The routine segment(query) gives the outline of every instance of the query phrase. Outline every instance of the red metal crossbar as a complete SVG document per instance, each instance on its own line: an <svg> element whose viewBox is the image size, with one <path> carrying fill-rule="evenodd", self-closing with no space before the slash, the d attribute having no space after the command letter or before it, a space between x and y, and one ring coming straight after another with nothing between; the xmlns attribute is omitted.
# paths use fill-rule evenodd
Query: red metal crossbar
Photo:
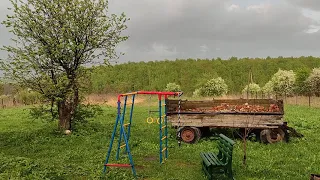
<svg viewBox="0 0 320 180"><path fill-rule="evenodd" d="M154 95L158 95L159 99L161 99L161 96L164 95L166 99L167 96L178 96L183 92L169 92L153 91L136 91L138 92L134 92L121 94L118 95L118 102L120 102L120 98L123 96L131 95L136 94L145 94Z"/></svg>
<svg viewBox="0 0 320 180"><path fill-rule="evenodd" d="M132 167L132 165L128 164L105 164L105 166L114 167L124 167L129 168L127 167Z"/></svg>

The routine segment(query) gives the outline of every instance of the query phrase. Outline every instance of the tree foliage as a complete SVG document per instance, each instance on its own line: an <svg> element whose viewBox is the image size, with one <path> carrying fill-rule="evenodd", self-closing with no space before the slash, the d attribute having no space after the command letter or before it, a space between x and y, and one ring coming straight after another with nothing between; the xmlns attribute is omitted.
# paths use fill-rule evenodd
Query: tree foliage
<svg viewBox="0 0 320 180"><path fill-rule="evenodd" d="M269 81L263 86L262 91L264 94L270 94L268 95L273 94L273 85L271 80Z"/></svg>
<svg viewBox="0 0 320 180"><path fill-rule="evenodd" d="M248 73L251 69L254 80L260 87L263 87L280 68L283 70L292 70L295 72L302 68L312 71L313 68L320 67L320 58L314 57L300 57L296 58L288 57L282 58L271 58L267 59L259 58L239 58L235 61L223 60L220 58L215 58L214 60L204 59L177 59L173 61L166 61L132 62L108 66L97 66L91 69L93 73L90 79L92 87L90 93L103 93L112 92L119 93L137 90L162 90L169 82L174 82L180 85L185 95L191 95L197 88L201 87L202 79L206 81L214 77L222 77L228 86L228 93L233 94L240 93L248 83Z"/></svg>
<svg viewBox="0 0 320 180"><path fill-rule="evenodd" d="M261 91L261 89L259 85L255 83L250 83L250 84L245 86L245 88L241 91L244 93L248 93L252 95L254 95Z"/></svg>
<svg viewBox="0 0 320 180"><path fill-rule="evenodd" d="M169 91L176 92L181 91L181 89L180 85L179 85L175 83L168 83L166 86L166 87L165 91Z"/></svg>
<svg viewBox="0 0 320 180"><path fill-rule="evenodd" d="M199 92L195 92L195 96L198 93L202 96L218 96L225 95L228 91L228 87L224 80L220 77L216 78L214 78L207 81L201 88L195 91L199 91Z"/></svg>
<svg viewBox="0 0 320 180"><path fill-rule="evenodd" d="M286 71L288 70L283 70L279 69L278 72L273 75L271 79L273 92L277 94L278 95L284 95L284 96L292 94L293 93L296 77L295 79L295 74L292 70Z"/></svg>
<svg viewBox="0 0 320 180"><path fill-rule="evenodd" d="M6 20L2 23L15 35L14 41L16 46L4 46L3 49L10 53L6 61L2 61L2 67L6 72L7 77L19 84L41 94L46 100L56 104L58 108L59 120L59 127L62 129L70 129L72 120L80 100L79 95L79 91L82 87L81 79L85 74L84 65L100 62L99 58L103 58L105 64L109 59L116 58L118 55L115 50L117 44L127 39L127 36L121 36L121 32L126 29L126 24L127 19L123 13L121 16L111 15L108 16L108 0L45 0L39 1L35 0L21 1L10 0L13 6L13 15L8 15Z"/></svg>
<svg viewBox="0 0 320 180"><path fill-rule="evenodd" d="M310 85L307 81L308 76L309 78L310 71L307 69L299 69L296 73L296 77L295 88L294 90L297 95L309 95L310 93Z"/></svg>
<svg viewBox="0 0 320 180"><path fill-rule="evenodd" d="M309 77L308 77L306 81L310 88L312 94L315 94L316 96L320 96L320 68L314 68L311 73Z"/></svg>

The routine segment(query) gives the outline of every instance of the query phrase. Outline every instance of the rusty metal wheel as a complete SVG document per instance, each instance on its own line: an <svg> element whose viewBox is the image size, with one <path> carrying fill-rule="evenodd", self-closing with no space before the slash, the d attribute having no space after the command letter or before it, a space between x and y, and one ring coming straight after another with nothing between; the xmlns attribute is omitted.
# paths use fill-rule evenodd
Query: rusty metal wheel
<svg viewBox="0 0 320 180"><path fill-rule="evenodd" d="M261 142L266 143L274 143L278 142L283 141L285 136L285 132L282 129L278 128L276 129L265 129L260 132L260 136Z"/></svg>
<svg viewBox="0 0 320 180"><path fill-rule="evenodd" d="M192 127L183 127L180 131L181 139L183 142L191 144L197 142L199 139L201 135L200 134L200 130L198 128Z"/></svg>

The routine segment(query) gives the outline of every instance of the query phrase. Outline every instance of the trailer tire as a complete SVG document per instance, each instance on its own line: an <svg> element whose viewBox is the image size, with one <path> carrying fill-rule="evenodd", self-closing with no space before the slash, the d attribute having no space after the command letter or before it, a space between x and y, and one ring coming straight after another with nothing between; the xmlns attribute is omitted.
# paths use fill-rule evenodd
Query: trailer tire
<svg viewBox="0 0 320 180"><path fill-rule="evenodd" d="M278 129L265 129L260 132L260 138L261 142L266 144L268 143L272 144L273 143L280 142L285 140L285 132L280 128L276 128Z"/></svg>
<svg viewBox="0 0 320 180"><path fill-rule="evenodd" d="M183 128L179 128L178 133L180 133L180 138L183 142L191 144L195 143L200 139L201 135L201 133L199 129L195 127L181 127Z"/></svg>
<svg viewBox="0 0 320 180"><path fill-rule="evenodd" d="M190 127L193 128L196 132L197 136L199 139L198 140L202 137L202 133L200 129L196 127Z"/></svg>

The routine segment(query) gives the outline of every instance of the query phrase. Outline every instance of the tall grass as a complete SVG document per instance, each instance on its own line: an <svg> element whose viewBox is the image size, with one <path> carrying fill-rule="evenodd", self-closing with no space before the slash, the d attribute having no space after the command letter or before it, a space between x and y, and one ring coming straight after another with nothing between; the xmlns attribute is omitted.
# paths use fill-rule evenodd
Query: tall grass
<svg viewBox="0 0 320 180"><path fill-rule="evenodd" d="M78 125L77 131L68 136L59 134L56 130L56 122L45 122L32 120L29 116L27 108L13 108L0 110L0 179L97 179L102 178L102 170L115 119L116 111L115 107L103 106L104 113L93 119L87 124ZM266 145L253 141L248 141L247 158L247 167L242 166L242 143L240 139L235 139L236 143L233 154L233 168L235 178L239 180L257 179L276 180L282 179L295 180L308 179L311 173L320 173L319 163L320 159L320 135L320 109L301 106L285 105L285 117L290 125L306 136L301 139L293 138L287 143L270 144ZM146 119L148 115L148 106L135 106L130 146L139 179L157 180L164 179L180 180L195 179L201 180L205 178L201 168L201 161L199 153L203 151L217 151L215 137L202 138L197 144L183 144L180 148L175 138L175 129L169 129L169 157L164 164L159 165L159 147L158 124L147 124ZM105 179L133 179L131 169L109 168ZM120 163L128 163L125 153L121 155ZM109 163L115 163L115 150ZM156 109L156 105L149 108Z"/></svg>

